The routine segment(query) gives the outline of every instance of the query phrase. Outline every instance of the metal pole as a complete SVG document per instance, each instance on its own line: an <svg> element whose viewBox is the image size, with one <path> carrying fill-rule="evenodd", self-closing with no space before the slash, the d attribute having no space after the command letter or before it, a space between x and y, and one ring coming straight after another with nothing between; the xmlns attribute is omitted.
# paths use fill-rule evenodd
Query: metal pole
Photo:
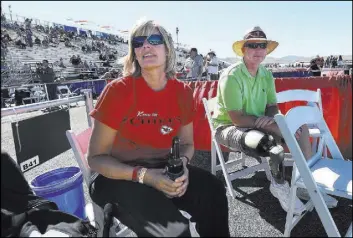
<svg viewBox="0 0 353 238"><path fill-rule="evenodd" d="M85 98L83 95L79 95L81 96L77 96L68 98L54 100L50 101L35 103L23 105L15 107L5 108L1 109L1 117L12 115L25 113L36 110L44 109L44 108L57 106L64 105L69 103L73 103L85 100Z"/></svg>
<svg viewBox="0 0 353 238"><path fill-rule="evenodd" d="M93 123L91 116L89 115L90 113L93 109L93 103L92 90L90 89L85 89L81 91L84 92L85 101L86 109L87 119L89 128L90 127L92 127Z"/></svg>
<svg viewBox="0 0 353 238"><path fill-rule="evenodd" d="M11 5L8 6L9 10L11 23L13 23L12 16Z"/></svg>
<svg viewBox="0 0 353 238"><path fill-rule="evenodd" d="M45 91L47 99L47 101L51 101L49 99L48 91L47 90L47 86L48 85L44 84Z"/></svg>
<svg viewBox="0 0 353 238"><path fill-rule="evenodd" d="M179 29L180 28L176 27L176 31L177 41L177 47L179 47L178 38Z"/></svg>

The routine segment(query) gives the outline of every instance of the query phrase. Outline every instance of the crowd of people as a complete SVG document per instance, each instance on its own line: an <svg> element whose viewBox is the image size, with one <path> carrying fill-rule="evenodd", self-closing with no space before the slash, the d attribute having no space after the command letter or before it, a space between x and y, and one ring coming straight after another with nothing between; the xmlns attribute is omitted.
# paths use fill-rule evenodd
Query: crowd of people
<svg viewBox="0 0 353 238"><path fill-rule="evenodd" d="M324 66L330 68L342 68L344 65L342 56L341 55L337 56L339 57L331 55L327 57L324 63Z"/></svg>
<svg viewBox="0 0 353 238"><path fill-rule="evenodd" d="M199 54L197 48L191 48L187 55L183 66L180 70L186 75L182 79L191 80L218 80L221 70L226 68L227 66L225 62L220 61L216 55L215 51L211 50L208 52L206 56Z"/></svg>

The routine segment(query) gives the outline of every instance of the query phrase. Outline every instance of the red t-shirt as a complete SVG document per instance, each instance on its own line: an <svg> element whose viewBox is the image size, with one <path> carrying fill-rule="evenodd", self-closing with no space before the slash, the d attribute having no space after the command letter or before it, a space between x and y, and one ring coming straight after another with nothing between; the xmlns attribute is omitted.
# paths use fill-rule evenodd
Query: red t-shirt
<svg viewBox="0 0 353 238"><path fill-rule="evenodd" d="M124 78L114 80L107 85L101 94L95 108L90 115L97 120L118 131L111 154L123 161L131 161L141 159L150 159L163 157L169 153L172 143L172 138L177 135L181 126L186 125L193 121L195 113L195 107L193 99L193 93L190 87L175 79L168 80L164 89L160 91L155 91L151 89L143 78L124 77Z"/></svg>

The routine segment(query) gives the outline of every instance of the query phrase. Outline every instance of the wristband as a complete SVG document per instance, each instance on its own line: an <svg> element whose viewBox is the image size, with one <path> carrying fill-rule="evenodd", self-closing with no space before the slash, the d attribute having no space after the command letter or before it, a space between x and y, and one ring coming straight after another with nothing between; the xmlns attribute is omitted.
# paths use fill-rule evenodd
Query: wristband
<svg viewBox="0 0 353 238"><path fill-rule="evenodd" d="M138 182L138 175L137 177L139 170L143 167L139 166L135 166L137 167L134 167L132 175L132 181L137 182Z"/></svg>
<svg viewBox="0 0 353 238"><path fill-rule="evenodd" d="M143 182L145 174L147 170L146 168L141 168L138 172L138 181L139 183L143 184L144 180Z"/></svg>

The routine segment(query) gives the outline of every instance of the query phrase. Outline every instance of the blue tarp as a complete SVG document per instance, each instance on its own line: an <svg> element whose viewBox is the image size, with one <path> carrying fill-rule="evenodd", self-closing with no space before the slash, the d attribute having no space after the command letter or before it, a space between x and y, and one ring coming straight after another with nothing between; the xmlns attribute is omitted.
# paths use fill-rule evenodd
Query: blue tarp
<svg viewBox="0 0 353 238"><path fill-rule="evenodd" d="M71 83L67 83L66 85L71 89L69 90L73 91L77 89L92 89L92 93L97 94L99 95L103 90L106 84L106 81L103 79L98 79L96 80L92 80L82 81Z"/></svg>
<svg viewBox="0 0 353 238"><path fill-rule="evenodd" d="M76 27L68 26L64 25L64 30L68 32L70 31L73 32L71 31L76 32L77 32L77 28Z"/></svg>

